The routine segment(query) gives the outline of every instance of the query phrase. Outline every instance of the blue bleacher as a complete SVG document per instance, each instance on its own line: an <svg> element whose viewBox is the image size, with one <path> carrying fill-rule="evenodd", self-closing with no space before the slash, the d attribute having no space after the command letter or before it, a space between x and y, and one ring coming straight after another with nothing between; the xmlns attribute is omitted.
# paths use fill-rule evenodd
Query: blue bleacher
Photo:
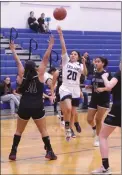
<svg viewBox="0 0 122 175"><path fill-rule="evenodd" d="M107 68L110 72L115 72L120 68L118 67L119 63L121 50L121 33L119 32L108 32L102 31L104 32L90 31L74 31L66 30L68 31L63 31L66 44L69 55L72 50L78 50L82 55L82 53L87 51L89 54L91 59L92 59L98 56L103 56L109 59L109 64ZM38 48L37 50L32 52L33 54L40 55L42 58L48 45L49 35L50 34L37 34L32 31L33 30L27 29L17 29L18 33L19 33L18 37L15 41L16 44L20 44L23 48L24 49L28 49L29 47L30 38L31 38L35 39L38 43ZM17 69L16 64L13 58L13 55L9 55L5 54L5 49L0 49L1 57L1 66L0 70L1 74L1 80L3 80L6 76L10 77L12 82L16 80ZM61 58L61 49L59 37L56 30L51 30L54 35L55 39L55 43L53 49L54 50L58 52L60 60ZM1 31L5 38L9 38L10 36L10 29L6 28L2 28ZM52 62L53 66L57 67L61 61L55 62L56 56L54 53L53 57L54 61ZM3 108L8 108L8 104L2 104ZM90 83L90 81L86 79L86 84ZM23 63L24 65L24 60Z"/></svg>

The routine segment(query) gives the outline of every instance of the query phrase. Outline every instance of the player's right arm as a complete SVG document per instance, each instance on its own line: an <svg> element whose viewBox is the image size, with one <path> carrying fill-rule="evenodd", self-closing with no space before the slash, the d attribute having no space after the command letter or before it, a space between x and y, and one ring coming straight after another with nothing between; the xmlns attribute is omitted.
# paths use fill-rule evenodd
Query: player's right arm
<svg viewBox="0 0 122 175"><path fill-rule="evenodd" d="M68 56L66 47L65 42L63 35L62 30L60 26L58 26L57 29L57 31L59 35L61 45L62 49L62 65L64 65L69 61L69 57Z"/></svg>
<svg viewBox="0 0 122 175"><path fill-rule="evenodd" d="M21 79L23 78L24 72L24 68L17 54L16 54L14 42L12 41L9 45L12 52L14 56L14 58L16 62L18 69L18 74Z"/></svg>
<svg viewBox="0 0 122 175"><path fill-rule="evenodd" d="M40 64L39 69L38 67L39 78L41 82L44 82L44 74L46 70L48 63L49 57L51 53L53 45L54 45L54 37L52 36L51 35L48 48L45 53L43 57L43 59Z"/></svg>

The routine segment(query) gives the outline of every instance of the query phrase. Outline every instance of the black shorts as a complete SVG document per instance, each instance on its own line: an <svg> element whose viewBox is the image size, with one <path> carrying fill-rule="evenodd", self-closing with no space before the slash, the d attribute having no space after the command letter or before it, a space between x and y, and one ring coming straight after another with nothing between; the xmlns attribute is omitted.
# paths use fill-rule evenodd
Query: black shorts
<svg viewBox="0 0 122 175"><path fill-rule="evenodd" d="M19 117L24 120L28 120L32 117L33 120L42 119L44 116L45 118L45 112L44 108L25 108L19 107L18 114Z"/></svg>
<svg viewBox="0 0 122 175"><path fill-rule="evenodd" d="M71 99L72 105L74 107L78 107L80 102L80 98L72 98L72 96L70 95L66 95L68 96L65 96L60 100L63 101L66 99Z"/></svg>
<svg viewBox="0 0 122 175"><path fill-rule="evenodd" d="M98 106L104 108L108 109L109 107L109 103L110 105L109 101L107 102L104 101L99 99L95 98L92 97L90 103L89 104L89 108L93 109L97 109Z"/></svg>
<svg viewBox="0 0 122 175"><path fill-rule="evenodd" d="M58 94L56 94L56 102L60 102L60 95Z"/></svg>
<svg viewBox="0 0 122 175"><path fill-rule="evenodd" d="M113 103L111 110L107 116L104 121L104 123L108 125L118 127L116 126L121 127L121 105L114 105Z"/></svg>

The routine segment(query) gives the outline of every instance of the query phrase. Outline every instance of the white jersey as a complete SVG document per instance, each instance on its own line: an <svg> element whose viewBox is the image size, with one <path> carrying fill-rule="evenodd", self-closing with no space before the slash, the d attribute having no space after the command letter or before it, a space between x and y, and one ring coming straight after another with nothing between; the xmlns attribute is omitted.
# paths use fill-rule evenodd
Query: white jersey
<svg viewBox="0 0 122 175"><path fill-rule="evenodd" d="M46 80L50 78L53 79L53 76L47 72L45 72L44 75L44 82L48 81Z"/></svg>
<svg viewBox="0 0 122 175"><path fill-rule="evenodd" d="M71 63L69 60L71 59L69 58L67 53L63 55L62 56L62 66L63 72L62 70L63 76L62 75L63 85L68 86L80 86L80 80L81 74L83 70L83 64L81 64L78 62Z"/></svg>

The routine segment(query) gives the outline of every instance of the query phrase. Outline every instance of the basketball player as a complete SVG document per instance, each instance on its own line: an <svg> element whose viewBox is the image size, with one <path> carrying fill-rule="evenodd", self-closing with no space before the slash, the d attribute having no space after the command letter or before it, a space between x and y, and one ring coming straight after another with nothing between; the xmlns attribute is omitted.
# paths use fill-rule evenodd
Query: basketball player
<svg viewBox="0 0 122 175"><path fill-rule="evenodd" d="M60 100L59 89L62 84L62 68L58 70L54 73L52 84L52 89L51 87L52 91L52 96L55 96L54 93L54 88L57 81L56 93L56 101L59 102L60 102ZM74 124L78 133L79 133L81 132L81 128L78 121L78 114L76 114L75 119L73 120L75 120ZM65 125L65 123L63 119L63 113L61 109L61 124L64 125ZM74 138L77 136L75 135L73 130L71 127L72 135L70 135ZM60 104L60 109L61 107L61 102Z"/></svg>
<svg viewBox="0 0 122 175"><path fill-rule="evenodd" d="M63 82L59 89L61 104L65 122L65 126L66 140L69 141L71 137L72 133L70 127L70 123L73 123L74 125L74 117L75 117L77 112L75 108L79 106L80 92L80 77L82 73L86 75L87 73L87 71L85 63L85 59L83 59L83 64L80 64L78 61L80 56L77 51L72 51L70 55L71 56L68 56L62 31L61 27L58 27L57 30L59 36L62 49L62 71L63 75L62 78Z"/></svg>
<svg viewBox="0 0 122 175"><path fill-rule="evenodd" d="M92 81L92 91L91 100L89 106L87 118L88 123L91 125L93 130L96 130L96 135L94 143L94 146L98 147L99 145L99 137L98 137L100 132L102 119L109 108L110 96L109 88L105 87L104 82L102 78L102 73L103 75L106 71L104 69L108 64L108 60L102 57L98 57L97 59L96 57L95 64L96 68L96 72L93 76ZM110 75L109 78L110 80Z"/></svg>
<svg viewBox="0 0 122 175"><path fill-rule="evenodd" d="M31 116L37 126L42 136L42 140L43 140L45 149L47 152L45 157L51 160L53 160L57 159L57 157L54 153L51 146L50 139L47 132L46 125L45 113L42 96L43 96L44 75L48 63L48 59L50 55L52 48L54 44L54 38L51 36L48 48L42 60L38 69L38 73L37 75L36 67L35 63L31 60L27 61L25 65L25 70L18 56L15 51L15 47L14 44L10 44L10 47L14 55L14 58L17 64L18 70L18 74L21 80L21 84L19 90L19 91L22 95L18 112L19 119L18 117L17 122L17 127L16 132L13 139L13 143L11 151L9 157L10 160L16 160L17 149L20 141L21 140L21 136Z"/></svg>
<svg viewBox="0 0 122 175"><path fill-rule="evenodd" d="M121 62L120 64L120 71L115 74L113 78L109 81L108 78L108 73L104 73L102 76L104 83L106 87L112 89L113 100L113 104L111 110L105 119L101 129L99 137L100 141L100 148L102 159L102 164L101 168L98 169L92 172L92 174L96 174L100 173L104 174L108 174L112 173L110 172L108 156L108 148L107 139L110 135L115 129L117 127L121 127Z"/></svg>

